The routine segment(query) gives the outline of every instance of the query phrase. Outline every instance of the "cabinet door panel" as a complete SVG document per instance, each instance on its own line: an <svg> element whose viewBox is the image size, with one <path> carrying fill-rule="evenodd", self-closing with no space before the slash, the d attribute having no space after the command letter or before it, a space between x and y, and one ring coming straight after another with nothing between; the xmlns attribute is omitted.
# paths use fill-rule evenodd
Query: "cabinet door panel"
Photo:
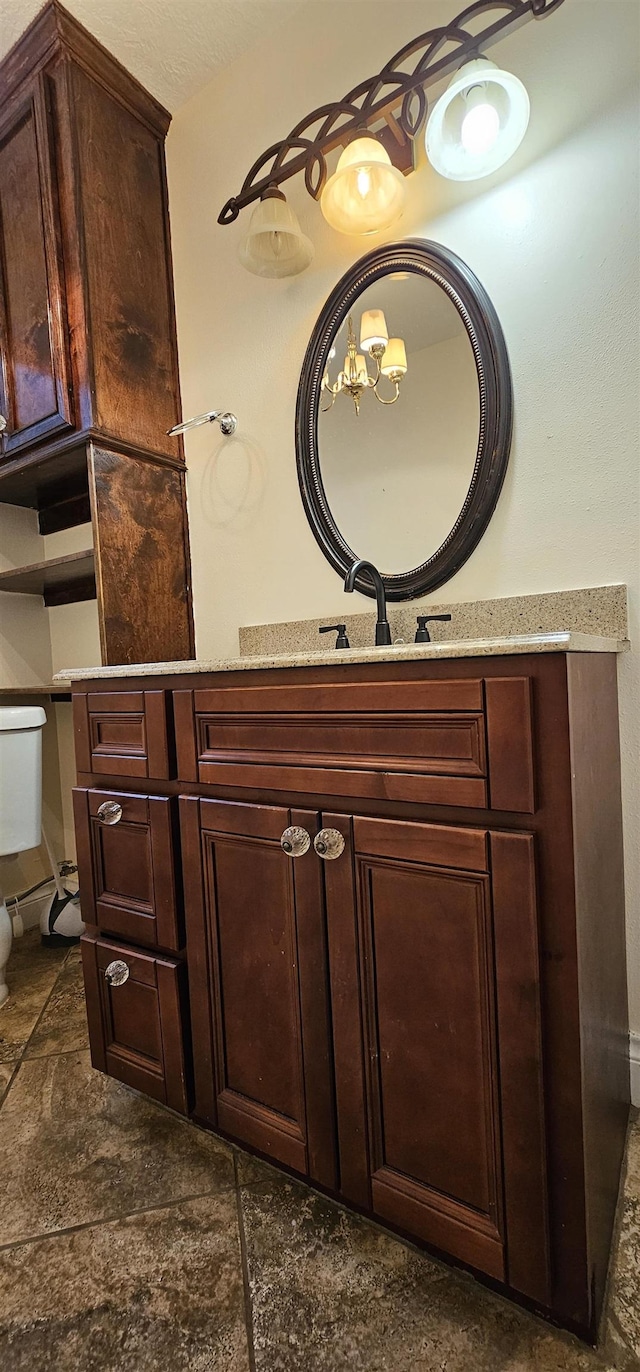
<svg viewBox="0 0 640 1372"><path fill-rule="evenodd" d="M498 1164L493 1127L495 1064L489 972L488 877L402 868L397 863L368 861L360 863L371 1043L378 1067L372 1082L376 1152L374 1167L384 1166L495 1217Z"/></svg>
<svg viewBox="0 0 640 1372"><path fill-rule="evenodd" d="M186 967L178 962L135 952L129 948L85 934L81 941L92 1060L94 1067L183 1113L188 1111L188 1089L183 1042L182 1002ZM105 973L113 962L126 965L126 979L120 984L111 984Z"/></svg>
<svg viewBox="0 0 640 1372"><path fill-rule="evenodd" d="M178 900L174 858L175 801L168 798L77 788L74 792L74 807L78 840L78 856L86 921L97 925L103 932L148 946L178 951L184 943L183 924ZM102 823L100 812L105 803L116 803L122 810L121 818L114 825Z"/></svg>
<svg viewBox="0 0 640 1372"><path fill-rule="evenodd" d="M58 209L55 191L55 178L45 94L46 85L42 77L36 84L31 98L0 132L0 337L2 341L2 377L0 404L8 425L3 441L3 452L8 456L20 448L72 423L68 385L68 347L61 286L58 234Z"/></svg>
<svg viewBox="0 0 640 1372"><path fill-rule="evenodd" d="M491 935L487 875L430 867L428 856L416 862L415 833L411 837L412 862L356 854L357 905L364 1004L364 1022L373 1210L384 1218L409 1227L420 1236L501 1279L505 1276L501 1205L501 1180Z"/></svg>
<svg viewBox="0 0 640 1372"><path fill-rule="evenodd" d="M328 993L319 865L314 851L292 860L281 850L280 835L293 822L315 832L316 815L273 807L180 799L186 869L187 935L194 1013L194 1041L203 1031L197 1003L210 986L213 1033L210 1054L207 1044L196 1054L197 1107L213 1124L278 1160L329 1185L335 1184L335 1153L331 1099ZM203 879L200 890L192 867L198 825ZM212 1090L207 1079L210 1070L214 1078Z"/></svg>
<svg viewBox="0 0 640 1372"><path fill-rule="evenodd" d="M544 1152L537 946L531 835L495 835L490 876L488 836L482 831L356 818L352 827L340 816L323 815L325 826L340 828L348 845L340 860L327 864L326 878L342 1188L345 1195L389 1221L501 1280L512 1279L524 1293L543 1301L549 1289L544 1174L539 1161ZM496 883L498 905L494 915L492 880ZM364 1117L360 1134L356 1127L358 1112ZM465 861L450 865L456 851ZM360 1005L359 1042L355 1006Z"/></svg>

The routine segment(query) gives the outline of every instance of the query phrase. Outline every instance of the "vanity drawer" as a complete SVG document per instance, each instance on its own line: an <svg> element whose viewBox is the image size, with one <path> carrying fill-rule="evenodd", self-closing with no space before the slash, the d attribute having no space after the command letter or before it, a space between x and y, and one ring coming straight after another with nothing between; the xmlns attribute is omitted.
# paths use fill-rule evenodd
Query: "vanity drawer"
<svg viewBox="0 0 640 1372"><path fill-rule="evenodd" d="M173 692L179 779L212 785L379 799L529 813L535 811L530 682L526 677L497 679L469 678L402 680L231 686Z"/></svg>
<svg viewBox="0 0 640 1372"><path fill-rule="evenodd" d="M184 929L175 868L177 812L175 799L96 789L75 788L73 794L84 919L104 932L149 947L178 951L184 944Z"/></svg>
<svg viewBox="0 0 640 1372"><path fill-rule="evenodd" d="M171 775L169 751L167 708L167 693L162 690L105 692L73 692L74 731L77 768L79 772L134 778L167 779Z"/></svg>
<svg viewBox="0 0 640 1372"><path fill-rule="evenodd" d="M188 1113L188 1094L183 1032L186 985L186 967L177 961L135 952L125 946L85 934L81 941L92 1063L98 1069L182 1113Z"/></svg>
<svg viewBox="0 0 640 1372"><path fill-rule="evenodd" d="M483 686L478 680L443 681L241 687L174 693L180 778L218 785L284 789L291 791L381 798L429 803L486 807L488 796L486 738Z"/></svg>

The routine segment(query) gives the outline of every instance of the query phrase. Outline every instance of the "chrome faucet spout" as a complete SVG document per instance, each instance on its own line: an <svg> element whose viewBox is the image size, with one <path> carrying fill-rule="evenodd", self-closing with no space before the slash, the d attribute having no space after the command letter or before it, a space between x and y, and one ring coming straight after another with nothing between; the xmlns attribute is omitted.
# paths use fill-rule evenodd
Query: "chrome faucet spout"
<svg viewBox="0 0 640 1372"><path fill-rule="evenodd" d="M354 592L356 577L361 573L366 573L371 581L375 591L377 606L377 619L375 637L376 646L390 646L392 641L390 626L387 619L386 596L384 584L379 570L370 562L364 559L360 559L353 563L346 576L344 586L345 592Z"/></svg>

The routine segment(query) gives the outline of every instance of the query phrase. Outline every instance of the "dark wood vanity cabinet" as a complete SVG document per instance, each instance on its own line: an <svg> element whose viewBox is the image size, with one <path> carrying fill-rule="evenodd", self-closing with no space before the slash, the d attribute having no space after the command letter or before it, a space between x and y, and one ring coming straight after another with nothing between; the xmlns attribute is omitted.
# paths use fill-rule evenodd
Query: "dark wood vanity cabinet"
<svg viewBox="0 0 640 1372"><path fill-rule="evenodd" d="M79 771L76 805L84 908L93 924L84 948L93 1063L311 1181L397 1230L466 1265L588 1337L594 1336L602 1301L628 1110L624 922L615 657L582 653L455 661L423 661L79 683L75 693ZM163 699L151 709L166 719L168 777L138 781L146 693ZM121 988L103 977L114 959L130 968ZM179 983L188 979L188 1015Z"/></svg>

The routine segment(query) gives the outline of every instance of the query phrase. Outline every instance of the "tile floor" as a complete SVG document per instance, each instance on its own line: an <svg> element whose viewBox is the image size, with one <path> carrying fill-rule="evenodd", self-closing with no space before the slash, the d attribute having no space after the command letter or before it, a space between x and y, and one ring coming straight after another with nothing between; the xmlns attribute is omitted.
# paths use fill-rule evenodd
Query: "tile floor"
<svg viewBox="0 0 640 1372"><path fill-rule="evenodd" d="M78 952L44 952L33 932L15 943L8 975L13 995L0 1014L0 1367L3 1372L177 1372L477 1372L625 1372L640 1368L640 1124L632 1128L624 1200L602 1345L596 1353L374 1227L90 1068Z"/></svg>

